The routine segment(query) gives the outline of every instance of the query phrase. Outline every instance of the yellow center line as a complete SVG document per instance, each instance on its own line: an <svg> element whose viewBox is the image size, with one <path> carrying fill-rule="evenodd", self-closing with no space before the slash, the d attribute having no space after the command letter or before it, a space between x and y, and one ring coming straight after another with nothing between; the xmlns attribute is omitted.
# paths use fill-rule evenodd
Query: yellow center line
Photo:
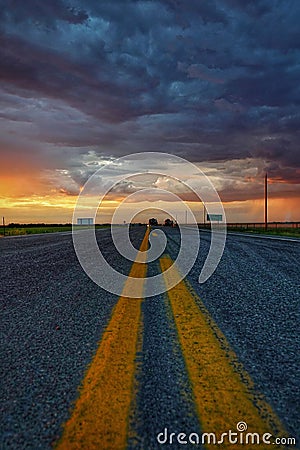
<svg viewBox="0 0 300 450"><path fill-rule="evenodd" d="M129 278L142 278L146 276L147 265L141 261L147 261L145 252L148 248L148 242L149 230L147 230L140 248L140 252L134 262L122 293L113 311L112 316L100 342L99 346L83 381L79 397L75 404L71 417L65 424L62 437L56 446L57 450L88 449L121 449L126 448L128 429L128 420L134 385L135 360L141 323L141 306L143 295L143 280L139 283ZM138 294L140 298L130 298L123 296L129 293L132 288Z"/></svg>
<svg viewBox="0 0 300 450"><path fill-rule="evenodd" d="M199 298L186 281L181 281L178 285L168 291L168 296L178 332L178 336L193 390L197 410L202 431L217 433L219 437L224 432L231 430L236 433L236 424L241 421L248 423L248 430L243 434L252 433L270 433L275 437L287 436L286 432L271 407L264 399L262 395L256 392L253 381L239 362L236 355ZM160 259L160 265L165 278L166 286L170 284L172 278L179 279L179 273L169 256L165 256ZM164 272L172 266L169 273ZM262 444L259 448L265 448Z"/></svg>

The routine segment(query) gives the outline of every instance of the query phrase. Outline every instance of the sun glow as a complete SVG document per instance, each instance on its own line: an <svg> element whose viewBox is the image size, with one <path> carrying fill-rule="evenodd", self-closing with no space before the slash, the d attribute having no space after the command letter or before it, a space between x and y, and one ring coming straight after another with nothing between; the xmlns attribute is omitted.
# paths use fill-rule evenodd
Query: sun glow
<svg viewBox="0 0 300 450"><path fill-rule="evenodd" d="M72 217L78 194L83 191L83 185L76 184L65 171L57 177L57 171L45 171L40 173L24 171L22 173L4 174L0 177L0 216L5 216L6 222L28 222L63 223L72 221ZM227 177L218 174L217 186L223 190L221 196L225 200L224 206L228 222L264 222L264 213L263 187L255 179L250 181L240 180L233 185ZM282 190L281 195L274 190L274 184L272 184L272 194L269 199L269 221L296 221L300 220L299 198L295 196L289 198L289 191ZM183 222L187 220L180 202L170 205L166 204L158 198L148 199L141 197L137 203L128 203L124 210L124 221L128 220L135 208L139 209L142 204L146 210L144 214L139 214L135 221L148 221L149 212L156 207L159 200L159 207L163 209L173 209L173 219ZM102 223L110 222L115 210L128 194L121 191L112 191L103 200L97 216L97 222ZM202 224L204 217L203 204L199 201L194 201L184 192L183 197L194 214L197 221ZM257 199L248 199L254 189L262 197ZM167 217L162 211L157 218L162 221ZM237 201L233 201L235 194L244 197ZM214 168L213 176L217 173Z"/></svg>

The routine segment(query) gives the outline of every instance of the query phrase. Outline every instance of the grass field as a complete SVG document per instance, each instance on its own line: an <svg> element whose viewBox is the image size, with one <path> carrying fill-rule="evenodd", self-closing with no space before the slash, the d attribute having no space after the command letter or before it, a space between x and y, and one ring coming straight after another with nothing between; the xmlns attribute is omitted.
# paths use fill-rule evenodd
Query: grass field
<svg viewBox="0 0 300 450"><path fill-rule="evenodd" d="M71 231L73 227L69 226L49 226L17 227L9 227L9 226L5 228L5 236L14 236L30 234L36 234L45 233L60 232ZM0 229L0 233L3 237L4 232L3 227L1 227Z"/></svg>
<svg viewBox="0 0 300 450"><path fill-rule="evenodd" d="M69 225L48 225L50 226L45 225L39 226L40 225L34 226L9 226L11 225L5 227L5 236L14 236L34 234L48 233L59 232L63 232L72 231L72 225L68 224ZM0 236L4 236L4 231L3 227L0 227ZM101 228L109 225L96 225L96 228Z"/></svg>
<svg viewBox="0 0 300 450"><path fill-rule="evenodd" d="M58 232L72 231L72 227L69 223L68 225L61 225L25 226L7 226L5 229L5 236L13 236L33 234L49 233ZM300 238L300 228L285 227L275 228L270 228L266 231L264 228L256 227L252 228L240 227L230 227L226 230L234 232L242 232L252 234L264 234L278 236L296 237ZM110 226L107 224L103 225L96 225L96 228L100 228ZM4 227L0 227L0 236L4 236L3 228Z"/></svg>
<svg viewBox="0 0 300 450"><path fill-rule="evenodd" d="M270 228L266 230L265 228L259 228L257 227L253 228L233 227L228 227L227 231L238 232L242 232L252 234L259 234L268 235L279 236L296 237L300 238L300 228L285 227L275 228Z"/></svg>

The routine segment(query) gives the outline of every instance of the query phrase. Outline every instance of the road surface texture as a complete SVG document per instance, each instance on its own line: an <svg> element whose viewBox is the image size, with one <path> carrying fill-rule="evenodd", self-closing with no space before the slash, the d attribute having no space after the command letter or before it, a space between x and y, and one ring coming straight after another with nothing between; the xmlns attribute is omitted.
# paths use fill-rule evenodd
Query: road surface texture
<svg viewBox="0 0 300 450"><path fill-rule="evenodd" d="M199 256L194 267L186 279L167 293L144 299L134 299L122 298L104 291L90 280L81 267L74 252L71 234L34 235L0 239L1 358L0 362L1 386L0 449L91 449L228 448L300 448L299 391L299 359L300 241L255 238L242 235L228 235L224 255L215 273L206 283L199 285L198 277L209 249L210 232L202 232ZM110 264L126 275L142 278L145 274L145 264L127 261L115 251L108 228L97 231L99 245ZM176 257L180 240L178 229L165 229L169 243L161 259L147 265L148 276L165 271ZM134 246L144 251L147 246L146 227L134 226L131 235ZM253 441L245 441L247 432L259 433L260 445ZM245 422L247 430L237 429L237 422ZM203 433L215 433L218 444L212 435L202 437ZM264 433L270 433L265 438L271 445L261 440ZM288 436L296 439L296 444L287 441ZM287 439L274 443L277 437Z"/></svg>

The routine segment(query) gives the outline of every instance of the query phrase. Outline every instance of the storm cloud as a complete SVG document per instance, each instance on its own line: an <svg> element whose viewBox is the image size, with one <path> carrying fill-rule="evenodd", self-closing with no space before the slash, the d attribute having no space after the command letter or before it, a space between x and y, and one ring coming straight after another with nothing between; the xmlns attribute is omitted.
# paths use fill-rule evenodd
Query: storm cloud
<svg viewBox="0 0 300 450"><path fill-rule="evenodd" d="M259 171L268 170L270 177L285 183L300 184L299 122L300 84L300 4L298 0L205 0L115 0L111 2L99 0L58 0L42 2L35 0L0 0L0 50L1 152L8 152L16 164L19 156L25 152L29 161L39 161L42 169L68 170L76 184L86 155L107 158L143 151L165 151L182 156L196 163L209 162L235 161L235 167L239 167L239 161L262 161Z"/></svg>

